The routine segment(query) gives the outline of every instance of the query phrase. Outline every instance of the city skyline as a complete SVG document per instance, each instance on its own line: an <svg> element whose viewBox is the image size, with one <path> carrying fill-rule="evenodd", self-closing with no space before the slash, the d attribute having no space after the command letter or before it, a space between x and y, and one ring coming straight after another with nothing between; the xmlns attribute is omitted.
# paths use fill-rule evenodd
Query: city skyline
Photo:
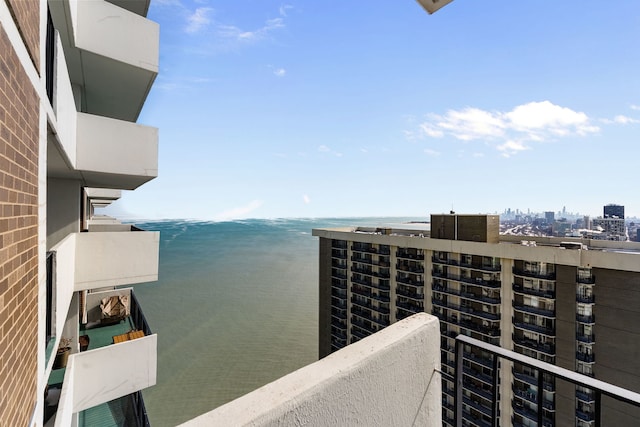
<svg viewBox="0 0 640 427"><path fill-rule="evenodd" d="M112 212L147 219L184 218L207 220L292 217L425 216L437 212L490 213L502 206L518 206L541 212L557 205L592 216L601 215L604 203L625 204L629 216L640 216L640 204L631 198L635 142L640 126L640 86L636 83L640 57L634 45L640 34L640 6L631 0L617 3L615 8L589 8L583 2L569 1L543 9L533 0L496 5L459 0L428 16L416 2L350 4L322 4L241 1L230 3L202 0L153 0L148 17L161 24L160 72L138 122L160 128L159 178L114 204Z"/></svg>

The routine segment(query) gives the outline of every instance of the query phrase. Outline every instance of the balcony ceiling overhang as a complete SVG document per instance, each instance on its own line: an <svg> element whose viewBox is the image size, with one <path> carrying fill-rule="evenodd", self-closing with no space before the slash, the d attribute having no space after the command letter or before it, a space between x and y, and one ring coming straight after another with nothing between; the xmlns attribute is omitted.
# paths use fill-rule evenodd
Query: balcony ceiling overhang
<svg viewBox="0 0 640 427"><path fill-rule="evenodd" d="M150 3L151 0L106 0L109 2L124 9L141 16L146 17L147 15Z"/></svg>

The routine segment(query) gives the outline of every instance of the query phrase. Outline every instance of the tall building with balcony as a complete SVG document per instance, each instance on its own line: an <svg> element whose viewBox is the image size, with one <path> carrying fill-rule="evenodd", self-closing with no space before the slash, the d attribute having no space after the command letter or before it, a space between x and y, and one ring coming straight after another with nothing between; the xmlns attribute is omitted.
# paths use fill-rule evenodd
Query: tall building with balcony
<svg viewBox="0 0 640 427"><path fill-rule="evenodd" d="M319 238L319 351L323 357L415 313L424 311L440 318L442 375L442 417L444 425L454 425L455 401L455 336L462 334L635 391L640 391L640 362L636 356L640 350L640 304L640 243L545 237L518 237L499 234L499 218L495 215L432 215L430 225L419 229L413 224L404 228L372 228L364 227L316 229L312 233ZM462 425L490 426L493 405L497 405L500 426L557 425L595 426L596 396L593 391L538 373L527 365L497 360L477 348L465 347L463 363ZM601 402L604 425L630 425L638 419L640 413L603 397ZM497 370L499 385L494 387L491 379ZM543 397L538 408L539 393Z"/></svg>
<svg viewBox="0 0 640 427"><path fill-rule="evenodd" d="M0 2L0 346L0 425L93 425L108 418L122 425L143 424L145 415L140 390L156 384L157 337L150 329L130 285L157 280L159 236L109 218L93 217L94 207L108 204L120 196L120 190L133 190L157 176L158 154L158 130L136 122L158 71L159 26L146 18L150 0L104 0L82 1L60 0L4 0Z"/></svg>

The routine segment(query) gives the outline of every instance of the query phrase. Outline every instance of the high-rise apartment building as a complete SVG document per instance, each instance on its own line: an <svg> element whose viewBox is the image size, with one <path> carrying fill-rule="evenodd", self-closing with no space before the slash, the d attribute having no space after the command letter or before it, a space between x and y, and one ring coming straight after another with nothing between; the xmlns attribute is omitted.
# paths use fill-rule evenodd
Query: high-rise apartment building
<svg viewBox="0 0 640 427"><path fill-rule="evenodd" d="M132 190L157 176L158 152L158 130L135 123L158 71L159 26L146 18L150 0L102 0L82 1L60 0L0 0L0 348L0 425L14 426L37 425L94 425L110 419L116 425L136 425L144 422L144 408L139 390L155 384L157 336L150 331L132 289L122 286L157 280L159 236L107 218L92 218L93 206L102 206L119 197L119 189Z"/></svg>
<svg viewBox="0 0 640 427"><path fill-rule="evenodd" d="M441 339L443 424L454 425L454 337L463 334L635 391L640 391L640 340L640 243L545 237L499 236L499 217L494 215L432 215L430 227L373 228L357 227L313 230L313 234L319 237L319 350L323 357L416 312L432 313L440 319ZM498 404L499 426L536 426L540 410L544 426L593 426L596 422L597 397L592 391L538 374L524 365L503 361L497 364L499 383L495 390L491 382L494 366L492 358L475 348L466 348L463 363L463 425L490 426L493 403ZM601 403L604 425L630 425L638 420L639 412L603 397ZM539 393L543 395L541 407L536 404Z"/></svg>

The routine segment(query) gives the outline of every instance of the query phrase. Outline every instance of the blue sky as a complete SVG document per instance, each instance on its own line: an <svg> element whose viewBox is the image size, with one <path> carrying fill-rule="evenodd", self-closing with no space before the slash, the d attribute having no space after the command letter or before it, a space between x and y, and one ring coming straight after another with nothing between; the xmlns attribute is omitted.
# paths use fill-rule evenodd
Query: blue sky
<svg viewBox="0 0 640 427"><path fill-rule="evenodd" d="M637 172L640 161L640 1L621 0L608 7L594 0L565 0L561 2L457 0L430 16L413 0L392 1L152 0L148 17L161 25L160 72L138 122L160 128L159 177L116 202L111 211L143 218L190 218L210 220L241 218L367 216L425 216L453 209L461 213L494 213L510 208L580 212L597 216L605 203L625 204L627 215L640 215Z"/></svg>

